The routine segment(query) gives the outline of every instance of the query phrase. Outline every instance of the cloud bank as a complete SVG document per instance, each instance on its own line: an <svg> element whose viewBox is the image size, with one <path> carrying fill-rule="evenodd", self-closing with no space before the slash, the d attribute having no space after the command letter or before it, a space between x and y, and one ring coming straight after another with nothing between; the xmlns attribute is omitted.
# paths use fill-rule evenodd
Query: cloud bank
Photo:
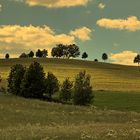
<svg viewBox="0 0 140 140"><path fill-rule="evenodd" d="M70 32L71 35L83 41L86 41L92 39L90 37L92 30L86 27L82 27L82 28L75 29L75 30Z"/></svg>
<svg viewBox="0 0 140 140"><path fill-rule="evenodd" d="M134 32L135 31L140 30L140 20L135 16L130 16L132 17L128 17L127 19L111 19L103 18L97 21L97 25L101 27L107 28L108 29L112 29L125 30Z"/></svg>
<svg viewBox="0 0 140 140"><path fill-rule="evenodd" d="M114 53L111 54L109 59L114 63L116 64L129 65L136 65L133 63L134 57L138 54L136 52L130 51L124 51L119 53L113 54Z"/></svg>
<svg viewBox="0 0 140 140"><path fill-rule="evenodd" d="M25 0L26 3L30 6L42 6L50 8L59 8L68 7L66 8L71 7L82 6L86 6L88 4L89 0Z"/></svg>
<svg viewBox="0 0 140 140"><path fill-rule="evenodd" d="M74 32L70 31L68 34L60 33L62 34L57 34L53 29L46 25L42 27L38 26L34 26L30 25L31 26L10 25L3 25L5 26L0 26L0 42L1 46L0 47L0 51L4 50L9 52L12 51L16 53L16 51L21 52L24 50L27 51L32 50L34 51L38 49L48 49L49 52L55 45L60 43L67 44L71 44L76 42L76 38L78 37L82 42L83 40L85 41L90 39L90 34L89 31L91 30L86 27L82 27L78 29L73 30L77 32L76 33L74 36ZM78 31L83 33L78 36ZM16 55L14 54L13 54L14 56Z"/></svg>

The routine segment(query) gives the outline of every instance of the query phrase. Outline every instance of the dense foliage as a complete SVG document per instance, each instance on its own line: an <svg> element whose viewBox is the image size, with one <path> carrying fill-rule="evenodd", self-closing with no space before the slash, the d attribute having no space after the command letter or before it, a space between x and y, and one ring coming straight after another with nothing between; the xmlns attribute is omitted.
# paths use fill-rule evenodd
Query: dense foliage
<svg viewBox="0 0 140 140"><path fill-rule="evenodd" d="M85 51L82 55L83 60L84 59L88 58L88 55Z"/></svg>
<svg viewBox="0 0 140 140"><path fill-rule="evenodd" d="M108 55L105 53L102 54L102 58L105 62L108 58Z"/></svg>
<svg viewBox="0 0 140 140"><path fill-rule="evenodd" d="M134 63L138 63L139 66L140 62L140 55L138 54L134 59Z"/></svg>
<svg viewBox="0 0 140 140"><path fill-rule="evenodd" d="M92 88L90 84L90 75L87 75L85 71L84 71L82 72L81 72L77 75L75 79L74 90L74 96L73 98L74 104L79 105L87 105L91 103L93 99Z"/></svg>
<svg viewBox="0 0 140 140"><path fill-rule="evenodd" d="M43 68L38 62L33 62L35 63L32 63L26 71L25 73L20 87L21 87L20 94L22 96L28 98L43 98L43 94L45 90L45 74Z"/></svg>
<svg viewBox="0 0 140 140"><path fill-rule="evenodd" d="M68 59L72 57L73 58L78 57L80 55L80 51L78 46L74 44L68 45L58 44L57 46L52 49L51 54L53 57L62 58L60 57L68 58Z"/></svg>
<svg viewBox="0 0 140 140"><path fill-rule="evenodd" d="M8 79L8 92L13 93L11 94L19 95L20 91L20 86L25 72L25 68L20 64L17 64L11 67L11 71L10 72L7 81Z"/></svg>
<svg viewBox="0 0 140 140"><path fill-rule="evenodd" d="M48 73L47 78L45 80L45 92L48 98L51 99L53 94L58 91L59 91L59 82L57 78L53 73L49 72Z"/></svg>
<svg viewBox="0 0 140 140"><path fill-rule="evenodd" d="M90 85L90 76L85 73L87 72L81 72L76 76L74 85L73 87L73 82L68 79L70 78L66 78L63 82L60 89L60 83L56 76L53 73L49 72L48 73L46 78L45 75L43 67L38 62L34 62L28 67L30 68L24 68L22 65L18 64L13 66L8 77L8 91L13 94L27 98L48 99L46 100L53 101L53 97L52 95L58 92L59 94L59 101L66 102L64 103L73 101L74 104L79 105L86 105L90 104L93 98L92 89Z"/></svg>
<svg viewBox="0 0 140 140"><path fill-rule="evenodd" d="M72 94L73 82L72 82L67 78L66 78L63 83L61 87L60 95L59 96L60 100L66 102L66 101L70 101L70 100L72 96Z"/></svg>
<svg viewBox="0 0 140 140"><path fill-rule="evenodd" d="M9 59L10 55L7 53L5 56L6 59Z"/></svg>

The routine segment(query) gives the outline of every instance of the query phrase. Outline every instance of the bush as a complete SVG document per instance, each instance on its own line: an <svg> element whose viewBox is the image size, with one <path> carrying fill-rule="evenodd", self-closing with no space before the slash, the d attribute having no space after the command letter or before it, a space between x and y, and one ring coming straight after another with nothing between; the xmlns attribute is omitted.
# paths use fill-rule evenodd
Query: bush
<svg viewBox="0 0 140 140"><path fill-rule="evenodd" d="M91 103L93 99L92 88L90 84L90 75L86 75L86 72L84 71L82 72L81 72L76 76L75 80L74 89L74 93L73 100L74 104L79 105L87 105Z"/></svg>
<svg viewBox="0 0 140 140"><path fill-rule="evenodd" d="M9 59L10 55L8 53L5 55L5 59Z"/></svg>
<svg viewBox="0 0 140 140"><path fill-rule="evenodd" d="M25 68L20 64L17 64L13 66L12 65L10 73L7 80L8 80L8 92L13 94L18 95L20 92L20 85L23 78L23 76L25 72Z"/></svg>
<svg viewBox="0 0 140 140"><path fill-rule="evenodd" d="M28 55L28 57L33 58L34 57L34 53L35 52L31 51L30 52Z"/></svg>
<svg viewBox="0 0 140 140"><path fill-rule="evenodd" d="M26 71L21 84L21 90L20 95L27 98L37 98L41 99L43 96L43 94L45 90L45 74L42 66L37 62L33 62Z"/></svg>
<svg viewBox="0 0 140 140"><path fill-rule="evenodd" d="M57 78L53 73L50 72L49 71L46 79L45 82L45 88L46 88L45 92L48 98L51 99L52 99L52 95L56 92L59 91L59 82Z"/></svg>
<svg viewBox="0 0 140 140"><path fill-rule="evenodd" d="M66 102L66 101L70 101L72 92L73 82L72 82L67 78L66 78L61 87L60 95L59 99L60 97L60 100Z"/></svg>

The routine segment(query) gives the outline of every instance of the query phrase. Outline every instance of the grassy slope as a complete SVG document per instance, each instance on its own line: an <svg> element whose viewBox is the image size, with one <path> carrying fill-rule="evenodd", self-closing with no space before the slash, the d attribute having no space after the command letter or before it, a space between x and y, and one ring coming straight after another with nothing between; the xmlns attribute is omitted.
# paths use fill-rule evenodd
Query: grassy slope
<svg viewBox="0 0 140 140"><path fill-rule="evenodd" d="M70 77L73 79L75 75L80 71L85 70L92 75L92 82L94 89L99 90L111 90L102 92L100 91L94 91L95 97L94 105L98 108L88 107L81 107L57 104L53 103L49 103L36 100L29 100L9 95L4 95L0 93L0 139L5 140L26 139L34 140L45 139L56 139L60 140L65 139L71 139L75 140L82 139L96 139L100 140L105 139L128 140L137 139L140 135L140 114L133 112L126 112L128 111L133 111L140 112L140 94L138 94L140 90L140 72L137 67L124 66L107 64L91 62L87 61L50 59L35 59L41 63L45 69L45 72L50 71L56 74L61 81L66 77ZM6 78L10 69L13 64L18 63L28 66L34 59L11 59L9 60L0 60L0 74L4 80L2 84L5 86L6 84ZM120 92L115 92L112 90L117 90ZM109 111L113 109L119 111ZM131 93L125 91L133 91ZM120 112L120 110L125 111L125 112Z"/></svg>
<svg viewBox="0 0 140 140"><path fill-rule="evenodd" d="M85 140L91 139L104 140L116 139L117 140L129 140L138 139L140 132L140 113L128 112L110 111L105 110L101 111L96 109L92 107L81 107L70 105L64 105L52 103L45 102L37 100L29 100L9 95L4 95L0 94L0 140L12 140L19 139L28 140L26 139L35 140L45 140L50 139L63 140L67 139L72 140L86 139Z"/></svg>
<svg viewBox="0 0 140 140"><path fill-rule="evenodd" d="M92 84L94 88L94 90L101 90L120 91L140 91L140 71L138 67L126 66L116 65L103 63L99 63L88 61L73 60L59 59L10 59L8 60L0 59L0 75L2 75L3 79L3 83L2 83L4 87L6 84L6 79L9 72L11 66L18 63L28 66L31 62L36 61L40 62L43 66L46 72L50 71L54 73L58 77L61 82L64 78L69 77L74 80L74 77L78 72L82 70L86 70L92 77Z"/></svg>

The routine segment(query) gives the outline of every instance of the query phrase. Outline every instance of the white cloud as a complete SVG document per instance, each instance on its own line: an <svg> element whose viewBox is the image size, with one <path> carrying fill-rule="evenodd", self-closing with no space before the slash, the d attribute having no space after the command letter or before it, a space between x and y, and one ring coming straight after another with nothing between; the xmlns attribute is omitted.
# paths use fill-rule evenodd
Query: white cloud
<svg viewBox="0 0 140 140"><path fill-rule="evenodd" d="M0 45L1 43L0 50L2 52L14 52L17 54L21 53L24 49L25 52L31 50L35 51L36 50L39 48L40 49L46 49L50 52L52 48L53 47L57 44L61 43L66 44L70 44L75 43L76 36L77 37L83 41L89 40L89 36L90 29L83 27L85 28L80 28L84 30L83 32L82 30L80 35L78 35L78 30L80 33L80 30L79 29L75 29L75 30L77 34L73 35L69 33L67 34L62 34L64 33L58 34L54 31L54 30L47 26L39 27L41 26L35 26L29 25L31 26L10 25L2 25L4 26L0 26ZM14 56L16 55L14 54L13 54Z"/></svg>
<svg viewBox="0 0 140 140"><path fill-rule="evenodd" d="M26 3L30 6L42 6L50 8L56 8L69 7L84 6L86 6L90 0L25 0Z"/></svg>
<svg viewBox="0 0 140 140"><path fill-rule="evenodd" d="M136 65L133 63L134 57L138 54L136 52L130 51L125 51L118 53L114 54L112 53L109 58L112 62L116 64L129 65Z"/></svg>
<svg viewBox="0 0 140 140"><path fill-rule="evenodd" d="M98 7L99 9L103 9L107 6L105 4L101 3L99 3Z"/></svg>
<svg viewBox="0 0 140 140"><path fill-rule="evenodd" d="M74 36L79 39L83 41L86 41L92 39L90 38L92 30L86 27L81 27L83 28L79 28L74 30L70 32L70 35Z"/></svg>
<svg viewBox="0 0 140 140"><path fill-rule="evenodd" d="M131 17L126 18L128 19L111 19L103 18L97 21L97 25L101 27L104 27L110 29L117 29L122 30L135 31L140 30L140 20L135 16L131 16Z"/></svg>

